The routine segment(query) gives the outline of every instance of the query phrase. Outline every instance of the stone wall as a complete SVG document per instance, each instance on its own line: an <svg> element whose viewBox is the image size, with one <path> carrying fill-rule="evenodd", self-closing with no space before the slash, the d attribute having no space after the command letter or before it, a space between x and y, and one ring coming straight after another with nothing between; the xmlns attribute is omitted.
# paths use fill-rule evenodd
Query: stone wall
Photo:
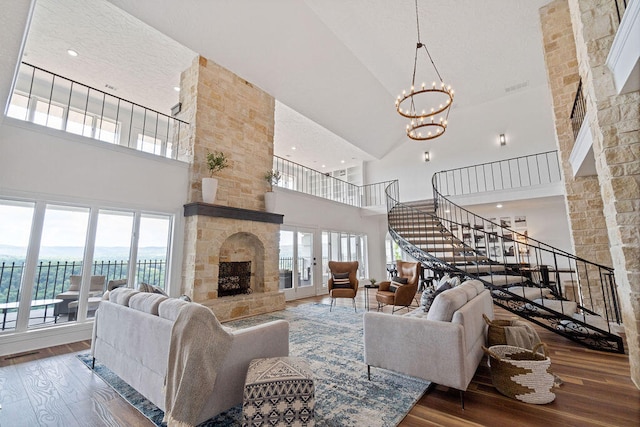
<svg viewBox="0 0 640 427"><path fill-rule="evenodd" d="M632 381L640 388L640 91L618 95L614 85L612 74L605 63L610 50L618 27L614 1L604 2L597 0L569 0L580 73L587 96L587 107L593 139L593 146L601 193L604 203L604 213L609 233L610 249L621 306L630 359Z"/></svg>
<svg viewBox="0 0 640 427"><path fill-rule="evenodd" d="M180 135L180 158L191 163L188 202L201 202L201 178L209 176L205 158L208 152L222 151L229 160L229 166L216 174L219 182L215 204L258 211L264 211L264 194L269 185L262 177L272 168L275 100L268 94L215 63L199 56L189 69L182 73L181 85L182 119L190 123L189 129ZM210 307L221 321L283 309L285 304L284 295L278 288L279 224L196 215L186 217L182 291L196 301ZM218 298L217 291L219 265L220 261L252 261L252 294Z"/></svg>
<svg viewBox="0 0 640 427"><path fill-rule="evenodd" d="M566 118L570 111L572 100L567 99L570 93L575 93L576 75L581 77L587 105L587 118L593 140L593 150L596 164L597 180L591 178L579 187L570 181L570 173L565 165L568 205L572 207L582 194L599 193L602 205L596 200L582 202L577 208L594 208L588 215L576 216L575 209L569 209L577 254L579 243L595 244L594 261L605 265L607 259L614 268L631 367L631 379L640 388L640 139L640 94L636 92L620 95L616 93L612 76L605 63L618 26L614 2L603 2L599 0L557 0L540 9L546 60L556 116L556 126L563 163L571 148L567 143L569 130ZM580 238L573 222L595 223L600 231L603 216L609 248L605 251L600 244L606 240L599 230L592 237L585 233Z"/></svg>
<svg viewBox="0 0 640 427"><path fill-rule="evenodd" d="M569 8L566 0L557 0L540 9L545 59L552 98L557 140L565 186L567 210L575 254L579 257L611 268L612 262L609 250L609 240L597 175L574 177L569 158L575 142L570 118L571 110L580 80L578 64ZM599 277L597 270L586 271L580 270L581 293L590 297L597 312L604 314L604 299L599 280L588 280L588 277ZM592 289L586 289L590 284Z"/></svg>

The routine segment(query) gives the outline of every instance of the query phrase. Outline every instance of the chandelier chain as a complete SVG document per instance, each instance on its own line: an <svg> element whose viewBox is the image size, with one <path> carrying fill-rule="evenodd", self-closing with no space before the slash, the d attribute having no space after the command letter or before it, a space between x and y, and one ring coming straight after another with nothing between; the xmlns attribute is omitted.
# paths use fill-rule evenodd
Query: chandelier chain
<svg viewBox="0 0 640 427"><path fill-rule="evenodd" d="M417 35L417 39L416 52L414 62L414 67L412 80L412 84L416 85L415 84L415 77L417 66L417 62L418 52L419 48L423 47L424 48L431 63L440 81L443 82L443 80L436 65L431 56L426 45L421 42L420 28L419 17L418 0L415 0L416 17Z"/></svg>

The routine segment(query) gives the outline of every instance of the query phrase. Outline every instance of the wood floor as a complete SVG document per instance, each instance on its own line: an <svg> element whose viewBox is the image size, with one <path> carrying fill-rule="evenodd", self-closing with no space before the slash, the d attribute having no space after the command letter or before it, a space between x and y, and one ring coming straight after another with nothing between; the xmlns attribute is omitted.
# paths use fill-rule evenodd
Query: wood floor
<svg viewBox="0 0 640 427"><path fill-rule="evenodd" d="M557 396L554 402L546 405L529 405L502 396L491 385L490 372L483 360L465 395L465 410L461 409L458 392L438 386L420 399L399 426L636 426L640 426L640 391L630 382L628 356L591 351L545 330L538 329L541 337L549 346L553 369L564 381L563 386L553 389ZM53 347L30 354L5 357L0 360L0 427L43 426L153 426L150 422L82 364L75 356L79 352L86 352L91 342L86 341L67 345ZM328 298L317 297L287 303L292 306L314 301L330 302ZM497 317L509 318L511 314L496 308ZM358 310L364 307L363 292L359 294ZM351 305L349 300L339 300L338 305Z"/></svg>

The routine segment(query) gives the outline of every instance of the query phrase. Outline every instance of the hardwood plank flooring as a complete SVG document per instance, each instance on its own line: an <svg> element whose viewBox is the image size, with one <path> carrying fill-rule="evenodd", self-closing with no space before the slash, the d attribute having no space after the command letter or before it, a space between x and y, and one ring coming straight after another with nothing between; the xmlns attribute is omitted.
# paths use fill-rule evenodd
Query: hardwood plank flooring
<svg viewBox="0 0 640 427"><path fill-rule="evenodd" d="M630 380L628 356L589 350L550 332L536 326L542 340L548 344L554 372L562 378L564 385L554 389L556 400L548 405L529 405L503 396L493 388L489 369L483 360L465 394L465 410L460 407L459 392L439 385L422 397L399 425L403 427L452 426L640 426L640 392ZM0 427L63 426L136 426L145 427L154 425L82 364L75 356L90 349L90 341L76 343L48 348L26 354L0 358ZM329 297L323 296L287 302L291 306L312 302L329 303ZM359 311L364 309L364 292L359 292L357 303ZM510 318L511 314L496 307L497 318ZM337 305L351 307L351 300L338 300ZM371 307L375 306L372 290L370 296Z"/></svg>

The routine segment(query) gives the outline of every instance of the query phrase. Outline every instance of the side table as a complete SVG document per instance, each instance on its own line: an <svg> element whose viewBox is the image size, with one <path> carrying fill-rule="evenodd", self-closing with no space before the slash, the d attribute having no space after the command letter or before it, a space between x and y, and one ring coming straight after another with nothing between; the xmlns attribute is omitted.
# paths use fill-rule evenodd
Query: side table
<svg viewBox="0 0 640 427"><path fill-rule="evenodd" d="M371 289L378 289L380 285L376 284L366 284L364 285L365 289L365 310L368 311L369 311L369 300L368 296L370 288Z"/></svg>

